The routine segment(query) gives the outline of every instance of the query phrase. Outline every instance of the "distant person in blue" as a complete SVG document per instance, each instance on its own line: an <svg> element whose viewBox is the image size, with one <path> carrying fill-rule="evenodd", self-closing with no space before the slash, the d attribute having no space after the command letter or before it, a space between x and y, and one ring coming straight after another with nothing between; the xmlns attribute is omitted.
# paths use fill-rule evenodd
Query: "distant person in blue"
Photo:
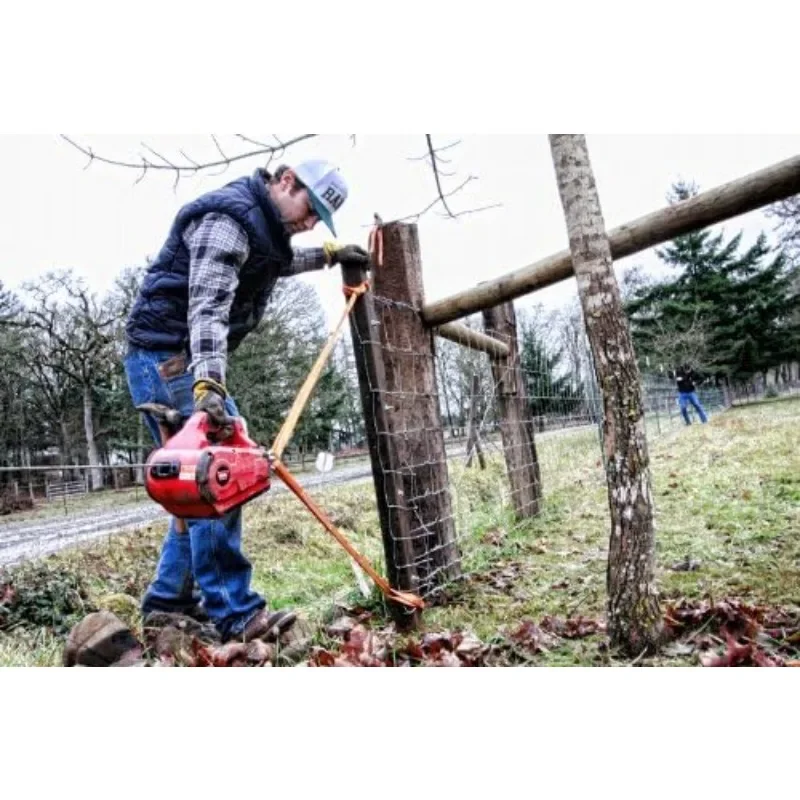
<svg viewBox="0 0 800 800"><path fill-rule="evenodd" d="M695 372L690 363L686 363L676 369L673 376L676 381L678 393L678 401L681 413L687 426L692 424L689 409L690 404L696 411L702 424L706 424L708 420L706 413L700 401L696 391L697 385L703 382L702 376Z"/></svg>

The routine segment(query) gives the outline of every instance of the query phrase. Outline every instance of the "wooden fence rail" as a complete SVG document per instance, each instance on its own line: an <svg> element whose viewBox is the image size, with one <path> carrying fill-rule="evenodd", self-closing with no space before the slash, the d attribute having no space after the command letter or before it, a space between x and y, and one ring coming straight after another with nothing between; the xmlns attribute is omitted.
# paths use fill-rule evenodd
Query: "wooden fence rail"
<svg viewBox="0 0 800 800"><path fill-rule="evenodd" d="M608 235L613 259L619 259L638 253L682 235L725 221L800 193L800 155L700 194L683 202L658 210L614 229ZM512 300L567 279L574 275L571 252L567 249L530 265L447 298L425 305L421 312L427 326L436 327Z"/></svg>

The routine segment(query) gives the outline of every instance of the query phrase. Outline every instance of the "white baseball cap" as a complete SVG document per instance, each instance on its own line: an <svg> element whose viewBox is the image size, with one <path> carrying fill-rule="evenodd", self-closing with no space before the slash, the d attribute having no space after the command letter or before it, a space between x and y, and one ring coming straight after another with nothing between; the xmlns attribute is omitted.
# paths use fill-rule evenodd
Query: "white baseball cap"
<svg viewBox="0 0 800 800"><path fill-rule="evenodd" d="M331 216L342 207L348 196L348 187L338 168L330 163L323 160L308 160L295 167L294 171L300 181L307 187L310 200L315 212L330 230L334 237L337 236Z"/></svg>

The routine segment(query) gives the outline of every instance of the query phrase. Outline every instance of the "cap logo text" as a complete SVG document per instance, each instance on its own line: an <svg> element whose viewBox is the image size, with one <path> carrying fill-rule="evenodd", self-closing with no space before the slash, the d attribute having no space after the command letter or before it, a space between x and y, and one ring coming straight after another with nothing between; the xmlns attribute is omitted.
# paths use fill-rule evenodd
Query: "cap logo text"
<svg viewBox="0 0 800 800"><path fill-rule="evenodd" d="M332 186L329 186L322 195L322 199L329 203L334 210L338 210L342 205L344 201L344 197Z"/></svg>

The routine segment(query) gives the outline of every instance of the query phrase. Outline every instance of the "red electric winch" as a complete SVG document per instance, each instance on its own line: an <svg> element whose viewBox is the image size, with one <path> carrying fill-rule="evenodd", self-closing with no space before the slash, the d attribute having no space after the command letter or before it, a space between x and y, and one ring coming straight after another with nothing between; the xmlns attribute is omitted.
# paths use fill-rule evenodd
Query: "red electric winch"
<svg viewBox="0 0 800 800"><path fill-rule="evenodd" d="M267 492L270 487L270 463L265 451L248 437L240 420L235 420L234 433L221 445L214 444L210 439L213 429L205 412L198 412L193 415L179 432L170 439L148 459L146 470L146 489L151 498L179 519L200 519L217 518Z"/></svg>

